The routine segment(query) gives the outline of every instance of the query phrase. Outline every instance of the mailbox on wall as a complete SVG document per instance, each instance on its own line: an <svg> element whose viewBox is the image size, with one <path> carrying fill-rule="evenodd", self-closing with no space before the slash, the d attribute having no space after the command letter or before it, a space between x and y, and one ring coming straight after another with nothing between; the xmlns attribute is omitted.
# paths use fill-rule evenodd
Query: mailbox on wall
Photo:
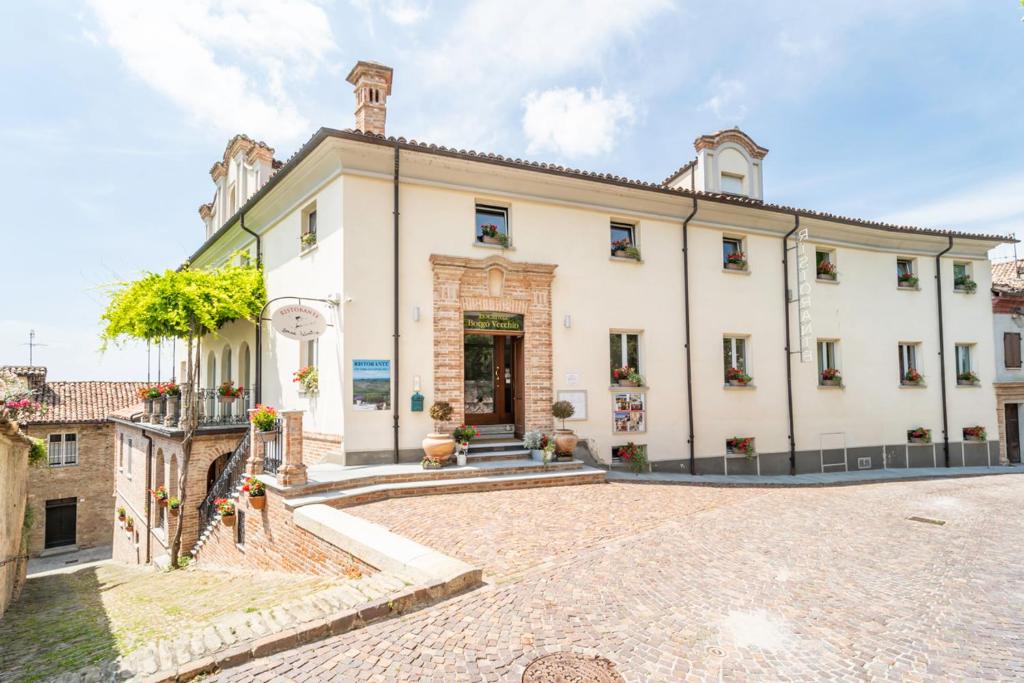
<svg viewBox="0 0 1024 683"><path fill-rule="evenodd" d="M424 406L424 397L421 393L417 391L412 395L411 400L411 412L423 412Z"/></svg>

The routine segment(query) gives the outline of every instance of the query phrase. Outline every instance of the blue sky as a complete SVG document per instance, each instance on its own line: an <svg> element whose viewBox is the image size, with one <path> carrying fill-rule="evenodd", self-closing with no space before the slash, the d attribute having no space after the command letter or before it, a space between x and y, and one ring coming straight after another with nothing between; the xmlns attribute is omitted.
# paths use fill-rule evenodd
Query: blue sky
<svg viewBox="0 0 1024 683"><path fill-rule="evenodd" d="M284 160L320 126L351 127L353 96L344 77L357 58L380 61L395 67L394 93L389 103L388 133L657 181L692 157L695 136L737 124L771 151L765 161L766 200L861 217L988 232L1024 232L1024 12L1017 0L886 0L704 3L693 0L545 0L541 2L390 0L268 0L148 2L97 0L80 3L39 0L0 6L0 141L7 159L0 169L4 292L0 315L0 363L26 363L29 328L47 345L35 355L55 379L144 379L148 368L145 347L98 352L98 318L108 283L178 264L201 243L203 229L196 208L213 196L208 171L231 135L241 131L269 143Z"/></svg>

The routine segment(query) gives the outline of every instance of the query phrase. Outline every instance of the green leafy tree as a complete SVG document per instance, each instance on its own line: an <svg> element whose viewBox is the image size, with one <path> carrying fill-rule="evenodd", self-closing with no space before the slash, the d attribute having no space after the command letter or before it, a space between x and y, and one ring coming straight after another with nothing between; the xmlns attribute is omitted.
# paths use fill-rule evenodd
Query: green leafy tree
<svg viewBox="0 0 1024 683"><path fill-rule="evenodd" d="M216 332L222 325L235 320L256 320L266 301L266 293L261 270L255 266L225 265L219 268L208 270L193 270L188 267L160 274L150 273L135 281L118 283L111 291L109 304L101 317L103 328L101 335L104 345L131 340L144 340L152 342L168 338L184 340L186 348L186 375L183 379L181 428L183 432L181 465L179 469L178 489L183 509L186 502L190 455L199 419L199 362L202 337ZM183 516L178 516L170 551L172 568L178 566Z"/></svg>

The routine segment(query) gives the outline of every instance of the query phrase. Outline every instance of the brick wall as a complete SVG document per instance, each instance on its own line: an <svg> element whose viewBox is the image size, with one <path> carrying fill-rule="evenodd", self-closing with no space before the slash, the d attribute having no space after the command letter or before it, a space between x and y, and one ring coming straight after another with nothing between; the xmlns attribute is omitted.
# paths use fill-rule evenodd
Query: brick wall
<svg viewBox="0 0 1024 683"><path fill-rule="evenodd" d="M22 559L22 531L25 515L28 481L28 455L29 441L10 423L0 420L0 617L11 601L16 598L23 582L27 563Z"/></svg>
<svg viewBox="0 0 1024 683"><path fill-rule="evenodd" d="M341 453L342 438L337 435L313 432L303 432L303 449L302 460L304 464L308 466L323 462L327 456Z"/></svg>
<svg viewBox="0 0 1024 683"><path fill-rule="evenodd" d="M29 553L35 557L44 549L47 500L77 497L76 544L80 549L111 543L113 530L112 506L114 483L114 427L112 423L91 424L90 423L51 425L31 425L25 430L31 437L42 439L46 444L50 434L76 434L78 448L78 464L29 470L29 502L36 521L29 535Z"/></svg>

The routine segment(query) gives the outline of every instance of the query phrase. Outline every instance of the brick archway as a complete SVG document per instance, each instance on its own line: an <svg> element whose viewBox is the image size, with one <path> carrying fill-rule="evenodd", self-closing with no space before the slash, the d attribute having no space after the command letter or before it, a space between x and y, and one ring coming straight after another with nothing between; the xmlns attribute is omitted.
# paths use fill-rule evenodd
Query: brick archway
<svg viewBox="0 0 1024 683"><path fill-rule="evenodd" d="M553 394L551 285L556 265L512 262L501 256L475 259L434 254L430 257L433 273L434 401L449 401L454 410L452 428L461 422L464 411L464 349L463 314L468 311L489 311L524 315L525 429L530 430L550 430L553 424L550 410Z"/></svg>

